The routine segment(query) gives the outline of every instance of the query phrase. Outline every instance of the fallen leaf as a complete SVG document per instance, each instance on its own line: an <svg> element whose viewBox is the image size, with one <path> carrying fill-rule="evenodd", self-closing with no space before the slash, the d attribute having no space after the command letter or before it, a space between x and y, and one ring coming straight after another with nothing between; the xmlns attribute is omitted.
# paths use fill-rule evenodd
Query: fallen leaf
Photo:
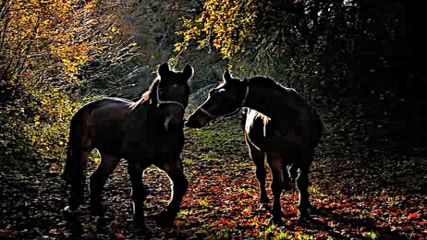
<svg viewBox="0 0 427 240"><path fill-rule="evenodd" d="M415 213L411 213L413 214L410 214L406 217L409 219L419 219L420 217L420 215Z"/></svg>

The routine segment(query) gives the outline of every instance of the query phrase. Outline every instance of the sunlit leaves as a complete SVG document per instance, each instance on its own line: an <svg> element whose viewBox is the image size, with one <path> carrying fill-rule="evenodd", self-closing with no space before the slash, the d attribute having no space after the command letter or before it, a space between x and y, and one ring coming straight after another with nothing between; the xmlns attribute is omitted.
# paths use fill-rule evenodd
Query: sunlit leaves
<svg viewBox="0 0 427 240"><path fill-rule="evenodd" d="M243 0L229 1L231 0L209 0L205 2L204 10L200 16L194 19L183 19L183 24L184 30L177 33L183 36L183 42L175 44L175 51L180 52L187 49L191 42L196 41L200 47L216 48L224 58L230 59L235 55L244 52L244 43L253 40L253 31L257 14L256 7L256 0L247 1Z"/></svg>
<svg viewBox="0 0 427 240"><path fill-rule="evenodd" d="M0 74L5 73L6 78L0 78L1 86L8 86L8 89L15 89L19 94L14 96L14 104L1 113L1 117L13 118L15 112L21 113L14 121L16 125L4 129L11 129L9 135L17 134L35 148L41 157L58 157L64 153L67 138L69 121L78 104L72 99L76 97L74 90L81 82L81 68L93 60L95 55L100 53L109 46L111 41L119 32L118 27L114 27L114 17L100 11L98 1L62 0L9 0L2 10L0 21ZM114 33L108 29L112 26L115 28ZM27 143L15 143L15 145L24 145Z"/></svg>
<svg viewBox="0 0 427 240"><path fill-rule="evenodd" d="M83 35L79 28L84 23L85 17L89 15L93 10L96 1L83 5L77 0L64 1L56 0L33 0L29 1L23 0L16 0L9 3L8 13L5 18L0 21L1 36L5 44L1 46L1 50L6 53L4 56L9 64L10 70L16 70L13 74L20 74L27 67L34 69L40 64L45 62L48 58L59 58L60 61L69 61L65 68L63 68L65 74L69 75L69 79L74 78L74 74L78 71L77 67L83 61L89 50L90 44L83 45L79 37ZM67 57L62 52L64 48L74 46L73 51L68 51ZM75 58L79 58L78 62L74 64Z"/></svg>
<svg viewBox="0 0 427 240"><path fill-rule="evenodd" d="M37 153L46 158L55 158L62 155L64 152L65 147L64 145L67 140L68 127L70 119L78 104L74 102L65 94L57 89L52 89L48 92L28 87L26 94L28 94L24 100L23 104L27 106L22 118L20 126L22 135L31 141L32 146L34 146L37 151ZM36 114L31 121L30 112L35 112Z"/></svg>

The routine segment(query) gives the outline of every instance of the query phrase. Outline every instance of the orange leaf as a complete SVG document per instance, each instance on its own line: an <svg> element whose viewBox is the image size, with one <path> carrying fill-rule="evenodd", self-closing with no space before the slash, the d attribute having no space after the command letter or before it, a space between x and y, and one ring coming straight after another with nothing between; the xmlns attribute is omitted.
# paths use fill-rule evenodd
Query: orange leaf
<svg viewBox="0 0 427 240"><path fill-rule="evenodd" d="M400 213L400 211L395 211L397 212L393 212L392 211L391 216L395 217L399 215Z"/></svg>
<svg viewBox="0 0 427 240"><path fill-rule="evenodd" d="M219 222L220 225L224 225L229 227L233 227L237 224L233 221L230 221L225 219L221 219Z"/></svg>
<svg viewBox="0 0 427 240"><path fill-rule="evenodd" d="M119 239L125 239L125 237L123 233L121 232L116 232L115 235L116 238Z"/></svg>
<svg viewBox="0 0 427 240"><path fill-rule="evenodd" d="M297 215L298 214L298 210L297 209L293 209L289 211L287 215Z"/></svg>
<svg viewBox="0 0 427 240"><path fill-rule="evenodd" d="M413 214L410 214L406 217L409 219L419 219L420 217L420 215L415 213L411 213Z"/></svg>
<svg viewBox="0 0 427 240"><path fill-rule="evenodd" d="M180 227L184 225L185 225L183 221L176 221L175 224L176 227Z"/></svg>

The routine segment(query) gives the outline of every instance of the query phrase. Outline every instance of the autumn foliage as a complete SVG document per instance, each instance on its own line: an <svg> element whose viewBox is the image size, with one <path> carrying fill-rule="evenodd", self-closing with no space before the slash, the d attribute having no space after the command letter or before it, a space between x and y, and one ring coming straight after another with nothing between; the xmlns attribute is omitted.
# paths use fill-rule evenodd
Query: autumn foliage
<svg viewBox="0 0 427 240"><path fill-rule="evenodd" d="M248 1L242 0L233 1L227 0L209 0L204 3L204 10L201 15L194 18L183 18L183 24L184 30L176 33L183 36L183 41L179 43L175 44L175 51L180 52L186 50L190 44L195 40L200 47L216 48L224 58L230 58L245 51L245 44L254 39L254 30L257 13L257 0L252 0Z"/></svg>
<svg viewBox="0 0 427 240"><path fill-rule="evenodd" d="M25 154L30 155L30 149L35 149L35 153L45 158L57 158L64 152L68 129L68 125L71 115L83 99L76 90L82 83L81 68L91 62L95 54L101 54L110 43L115 41L114 32L110 28L116 18L112 15L107 19L107 13L99 8L99 1L88 1L87 3L77 0L64 1L60 0L5 0L0 6L0 57L1 61L0 65L2 100L2 142L0 142L0 149L4 148L9 153Z"/></svg>

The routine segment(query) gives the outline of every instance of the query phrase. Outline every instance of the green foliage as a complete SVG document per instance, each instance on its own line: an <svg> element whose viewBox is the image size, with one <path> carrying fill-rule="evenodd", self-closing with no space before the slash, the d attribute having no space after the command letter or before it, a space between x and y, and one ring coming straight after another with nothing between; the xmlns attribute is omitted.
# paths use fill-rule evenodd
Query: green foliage
<svg viewBox="0 0 427 240"><path fill-rule="evenodd" d="M282 231L279 231L279 233L275 235L273 239L276 240L289 240L293 239L293 237L286 233Z"/></svg>
<svg viewBox="0 0 427 240"><path fill-rule="evenodd" d="M243 129L239 127L236 127L236 119L231 120L227 119L228 120L220 120L215 122L215 128L208 127L203 129L197 129L185 128L185 135L192 135L192 141L196 141L201 143L203 154L199 155L198 157L200 160L209 161L216 158L220 156L226 155L233 151L244 152L245 150L243 143ZM224 131L217 131L217 127L226 130Z"/></svg>
<svg viewBox="0 0 427 240"><path fill-rule="evenodd" d="M53 91L49 92L38 91L37 89L32 89L28 91L32 100L33 101L25 103L21 111L25 114L26 111L30 111L35 115L31 116L27 115L23 118L21 133L28 143L29 141L35 149L38 155L44 158L63 158L68 140L68 131L69 125L72 115L76 110L79 105L71 100L67 95L59 91L59 89L53 89ZM30 106L26 110L24 106Z"/></svg>
<svg viewBox="0 0 427 240"><path fill-rule="evenodd" d="M366 235L368 238L374 240L379 239L377 233L376 233L372 231L368 232L367 231Z"/></svg>
<svg viewBox="0 0 427 240"><path fill-rule="evenodd" d="M209 201L205 199L199 201L199 205L204 208L210 207L209 206Z"/></svg>

